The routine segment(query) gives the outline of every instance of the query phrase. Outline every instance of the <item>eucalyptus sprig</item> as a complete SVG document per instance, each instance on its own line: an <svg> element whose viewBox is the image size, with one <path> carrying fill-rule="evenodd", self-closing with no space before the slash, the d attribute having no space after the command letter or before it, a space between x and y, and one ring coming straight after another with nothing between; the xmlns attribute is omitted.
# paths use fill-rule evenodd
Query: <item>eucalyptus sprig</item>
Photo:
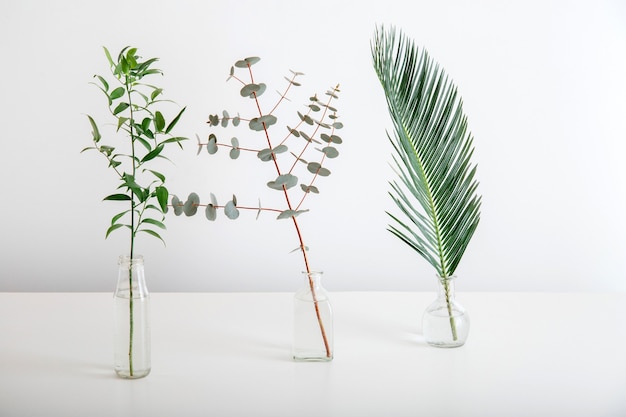
<svg viewBox="0 0 626 417"><path fill-rule="evenodd" d="M220 206L215 195L211 194L207 204L201 204L198 194L191 192L184 203L175 195L171 201L175 215L195 216L199 207L205 207L205 215L208 220L215 221L219 209L223 209L225 216L230 219L238 218L241 210L257 210L257 218L263 212L274 212L278 219L291 219L298 239L298 247L294 250L302 253L323 341L328 358L332 355L320 314L311 274L311 268L303 236L297 217L309 210L303 206L310 194L320 194L318 183L321 177L332 175L327 162L339 156L338 146L344 141L336 132L343 127L333 103L339 98L339 86L328 89L320 99L317 95L311 96L302 108L294 112L291 125L284 124L284 130L278 129L277 109L286 102L291 89L301 86L299 79L303 74L292 70L285 78L287 84L275 99L268 98L270 105L260 99L267 96L265 83L255 81L252 66L261 60L257 57L249 57L238 61L231 67L228 79L239 83L239 95L252 104L249 116L232 115L227 111L210 115L207 122L211 128L243 128L246 133L245 140L234 137L224 140L215 133L210 133L206 141L198 140L198 155L204 148L210 156L216 154L220 148L228 149L230 159L238 159L243 152L256 155L256 161L273 165L275 176L268 179L264 186L282 194L284 198L284 207L263 207L259 199L259 206L239 206L236 196Z"/></svg>
<svg viewBox="0 0 626 417"><path fill-rule="evenodd" d="M392 182L390 196L401 212L402 217L388 213L393 221L389 228L392 233L412 248L434 267L441 278L447 278L453 275L476 229L480 219L481 198L476 192L478 183L475 179L476 165L471 162L473 151L473 137L467 129L467 120L457 88L437 63L433 61L425 49L419 50L411 40L394 29L387 30L383 29L376 31L372 47L373 64L386 96L389 111L394 127L393 137L387 134L395 151L394 160L399 180ZM448 280L443 280L453 339L457 339L454 319L450 306Z"/></svg>
<svg viewBox="0 0 626 417"><path fill-rule="evenodd" d="M124 228L130 232L130 266L128 271L129 291L129 340L128 357L130 377L134 376L133 362L134 306L132 265L135 254L135 238L141 232L165 242L157 230L165 228L164 219L169 193L165 185L166 178L164 174L154 169L152 165L158 159L168 159L165 155L165 148L175 144L181 148L185 137L175 136L171 133L185 111L184 107L168 122L160 106L169 101L162 98L163 89L152 84L147 84L144 80L150 76L161 75L162 71L152 66L159 59L153 58L142 61L135 48L124 47L114 61L108 49L103 48L108 61L112 79L97 75L95 84L106 97L108 108L116 127L116 135L105 144L97 124L93 117L87 116L91 126L93 146L85 148L81 151L94 150L103 155L111 169L119 180L118 191L106 196L105 201L126 202L127 208L112 217L110 226L106 230L105 239L114 231ZM126 141L120 140L119 136L125 137Z"/></svg>

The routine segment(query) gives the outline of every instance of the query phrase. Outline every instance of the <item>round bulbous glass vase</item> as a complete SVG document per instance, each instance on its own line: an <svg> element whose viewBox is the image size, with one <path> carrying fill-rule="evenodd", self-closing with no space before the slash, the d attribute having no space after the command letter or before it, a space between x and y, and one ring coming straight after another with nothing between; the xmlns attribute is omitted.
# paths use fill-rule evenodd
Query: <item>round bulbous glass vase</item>
<svg viewBox="0 0 626 417"><path fill-rule="evenodd" d="M128 256L121 255L118 262L118 279L114 297L115 322L114 357L114 368L117 375L122 378L131 379L141 378L147 376L151 370L150 312L150 299L146 284L144 269L144 261L142 256L136 256L132 259Z"/></svg>
<svg viewBox="0 0 626 417"><path fill-rule="evenodd" d="M325 362L333 360L333 323L332 310L327 291L321 285L322 272L304 272L304 282L301 288L294 295L294 336L292 353L294 361Z"/></svg>
<svg viewBox="0 0 626 417"><path fill-rule="evenodd" d="M470 320L468 315L464 308L455 300L455 294L454 281L457 276L445 277L441 277L437 276L437 298L425 311L423 315L422 322L423 334L427 343L432 346L446 348L461 347L466 341L469 333L470 325Z"/></svg>

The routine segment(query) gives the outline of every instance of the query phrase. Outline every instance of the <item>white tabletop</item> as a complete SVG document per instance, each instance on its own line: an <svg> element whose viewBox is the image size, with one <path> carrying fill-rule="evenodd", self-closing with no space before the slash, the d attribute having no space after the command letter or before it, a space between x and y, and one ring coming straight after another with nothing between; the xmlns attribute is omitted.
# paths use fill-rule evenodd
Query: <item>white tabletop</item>
<svg viewBox="0 0 626 417"><path fill-rule="evenodd" d="M370 416L519 417L624 417L626 412L626 294L468 293L458 293L458 300L469 312L472 322L467 345L452 350L427 347L420 334L420 316L434 297L433 293L349 292L331 294L335 317L335 359L329 363L297 363L291 360L291 293L152 293L152 373L144 379L128 381L115 377L112 367L112 295L103 293L0 293L0 417L179 416L365 417Z"/></svg>

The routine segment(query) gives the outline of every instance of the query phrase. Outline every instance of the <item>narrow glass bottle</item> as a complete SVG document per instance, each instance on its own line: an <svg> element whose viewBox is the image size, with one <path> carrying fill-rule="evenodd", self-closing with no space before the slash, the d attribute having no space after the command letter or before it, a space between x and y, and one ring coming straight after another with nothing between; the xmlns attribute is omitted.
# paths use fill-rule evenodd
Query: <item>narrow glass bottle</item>
<svg viewBox="0 0 626 417"><path fill-rule="evenodd" d="M321 285L322 272L303 272L305 277L304 284L294 295L294 326L293 359L297 361L331 361L333 357L333 322L332 311L327 291Z"/></svg>
<svg viewBox="0 0 626 417"><path fill-rule="evenodd" d="M114 294L115 314L115 340L114 365L115 371L119 377L132 379L145 377L150 373L151 363L149 294L146 286L143 256L136 256L131 260L129 256L120 256L119 261L117 286Z"/></svg>
<svg viewBox="0 0 626 417"><path fill-rule="evenodd" d="M437 298L426 310L423 315L422 323L423 327L423 333L427 343L436 347L458 347L463 345L466 341L469 333L470 323L469 317L464 308L455 301L455 294L454 281L457 276L445 277L441 277L437 276Z"/></svg>

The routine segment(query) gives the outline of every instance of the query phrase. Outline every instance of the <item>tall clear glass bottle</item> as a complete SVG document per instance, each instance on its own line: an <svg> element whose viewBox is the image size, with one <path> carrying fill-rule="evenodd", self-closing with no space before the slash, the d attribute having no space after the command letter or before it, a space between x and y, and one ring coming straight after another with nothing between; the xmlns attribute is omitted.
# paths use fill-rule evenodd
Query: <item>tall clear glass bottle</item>
<svg viewBox="0 0 626 417"><path fill-rule="evenodd" d="M332 310L327 291L321 285L322 272L303 272L305 277L303 286L294 295L294 326L293 359L297 361L331 361L333 357L333 323Z"/></svg>
<svg viewBox="0 0 626 417"><path fill-rule="evenodd" d="M120 256L119 261L117 286L114 294L115 316L114 369L119 377L132 379L146 377L151 372L150 313L149 293L146 286L144 270L144 261L142 256L136 256L132 259L128 256Z"/></svg>
<svg viewBox="0 0 626 417"><path fill-rule="evenodd" d="M427 343L436 347L458 347L463 345L466 341L469 333L470 323L469 317L464 308L455 301L455 294L454 281L457 276L445 277L446 278L437 276L437 298L426 310L423 315L422 323L423 327L423 333Z"/></svg>

